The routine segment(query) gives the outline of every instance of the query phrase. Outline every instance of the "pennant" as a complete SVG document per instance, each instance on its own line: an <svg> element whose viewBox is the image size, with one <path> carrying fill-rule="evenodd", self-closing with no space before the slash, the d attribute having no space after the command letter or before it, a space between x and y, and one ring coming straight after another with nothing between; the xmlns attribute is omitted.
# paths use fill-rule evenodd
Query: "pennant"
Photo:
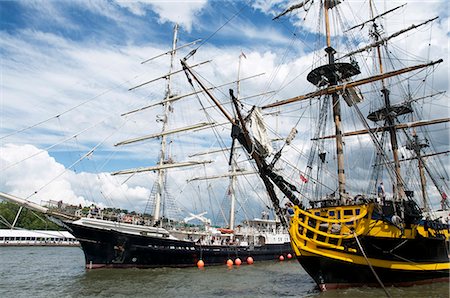
<svg viewBox="0 0 450 298"><path fill-rule="evenodd" d="M307 183L308 181L308 179L302 174L300 174L300 179L302 182Z"/></svg>
<svg viewBox="0 0 450 298"><path fill-rule="evenodd" d="M241 51L241 56L245 58L246 60L247 58L243 51Z"/></svg>

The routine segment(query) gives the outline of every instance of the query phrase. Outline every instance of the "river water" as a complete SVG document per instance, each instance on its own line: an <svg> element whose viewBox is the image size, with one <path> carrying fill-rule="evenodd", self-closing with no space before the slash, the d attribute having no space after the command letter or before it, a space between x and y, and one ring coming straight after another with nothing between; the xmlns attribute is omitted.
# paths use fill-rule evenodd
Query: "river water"
<svg viewBox="0 0 450 298"><path fill-rule="evenodd" d="M207 266L201 270L197 268L121 269L107 269L85 270L82 250L77 247L0 247L0 297L192 297L378 297L386 297L384 290L377 288L362 288L321 292L316 289L314 283L295 260L281 262L277 261L256 262L255 264L236 266L230 269L225 266ZM416 286L405 288L387 288L392 297L439 297L449 298L449 283L438 283L430 285Z"/></svg>

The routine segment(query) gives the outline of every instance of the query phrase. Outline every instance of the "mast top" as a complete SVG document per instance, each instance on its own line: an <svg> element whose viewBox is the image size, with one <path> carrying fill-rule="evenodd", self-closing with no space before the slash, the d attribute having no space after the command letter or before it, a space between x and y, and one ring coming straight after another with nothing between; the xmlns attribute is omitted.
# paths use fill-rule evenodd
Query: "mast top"
<svg viewBox="0 0 450 298"><path fill-rule="evenodd" d="M335 80L338 81L346 79L361 73L360 72L360 68L356 65L349 63L335 63L333 64L329 64L323 65L317 68L312 70L307 76L307 80L318 87L321 87L326 85L331 81ZM339 73L339 77L335 76Z"/></svg>

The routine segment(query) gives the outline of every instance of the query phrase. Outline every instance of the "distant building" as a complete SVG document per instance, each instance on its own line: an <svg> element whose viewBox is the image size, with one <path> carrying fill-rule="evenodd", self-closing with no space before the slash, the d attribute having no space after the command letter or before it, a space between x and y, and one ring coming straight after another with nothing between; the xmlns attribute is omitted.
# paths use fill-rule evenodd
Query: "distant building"
<svg viewBox="0 0 450 298"><path fill-rule="evenodd" d="M0 246L79 246L79 242L67 231L59 231L37 230L24 230L0 229Z"/></svg>

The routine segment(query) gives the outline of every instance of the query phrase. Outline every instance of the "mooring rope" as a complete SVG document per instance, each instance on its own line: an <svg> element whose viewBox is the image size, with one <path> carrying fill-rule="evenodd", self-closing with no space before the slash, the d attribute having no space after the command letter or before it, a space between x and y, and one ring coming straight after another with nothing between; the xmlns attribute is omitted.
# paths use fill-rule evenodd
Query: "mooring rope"
<svg viewBox="0 0 450 298"><path fill-rule="evenodd" d="M387 290L379 277L376 273L367 257L363 248L358 238L358 237L354 230L353 233L357 242L358 245L365 259L371 270L378 282L381 286L386 294L387 297L392 297Z"/></svg>

